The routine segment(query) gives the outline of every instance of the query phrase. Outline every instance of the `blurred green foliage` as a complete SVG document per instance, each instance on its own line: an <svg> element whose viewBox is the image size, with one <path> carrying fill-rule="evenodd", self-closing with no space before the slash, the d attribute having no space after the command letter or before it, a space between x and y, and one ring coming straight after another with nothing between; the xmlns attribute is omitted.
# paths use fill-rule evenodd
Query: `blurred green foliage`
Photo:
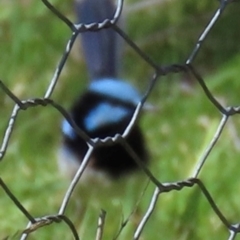
<svg viewBox="0 0 240 240"><path fill-rule="evenodd" d="M210 142L221 119L221 115L208 100L194 78L186 74L177 74L160 78L149 99L159 110L155 112L143 114L141 124L145 132L152 159L150 169L161 182L177 181L188 178L193 171L199 158ZM55 69L63 53L71 32L68 27L49 11L41 1L19 0L1 0L0 5L0 79L21 99L25 99L44 96ZM69 183L59 175L56 162L56 152L61 139L60 124L62 117L55 109L48 106L32 108L19 114L7 151L0 168L0 176L28 211L35 217L57 213ZM216 10L219 2L206 0L198 1L185 0L159 1L129 1L125 7L126 31L136 44L158 64L184 63L192 51L198 38ZM216 239L227 239L228 232L211 208L198 188L194 187L161 195L155 210L142 234L142 239L206 239L210 237ZM239 4L235 3L230 5L209 35L193 64L199 72L212 92L224 106L239 105L239 92L240 86L239 75L240 57ZM239 157L239 129L240 119L235 115L227 124L220 139L208 158L200 176L219 207L231 222L239 222L240 211L238 193L240 189L238 170L240 166ZM61 76L52 98L67 109L87 84L87 73L79 47L76 43ZM121 183L120 188L124 189L125 194L114 200L103 198L102 203L107 213L103 239L112 239L116 234L123 218L128 216L146 181L142 180L136 183L133 177L128 183ZM15 235L19 236L26 225L28 221L0 188L0 216L1 220L0 239ZM97 219L101 208L89 204L84 217L79 210L79 195L75 194L67 209L67 215L75 224L82 239L93 239L96 233ZM122 76L136 83L143 92L153 72L152 68L139 57L129 46L125 45ZM138 211L134 215L119 239L131 239L132 234L150 202L154 187L151 183L141 200ZM30 239L73 239L69 230L64 224L55 224L43 228L32 234ZM0 135L2 139L10 117L14 104L4 92L0 89ZM50 1L67 17L74 21L72 2L54 0Z"/></svg>

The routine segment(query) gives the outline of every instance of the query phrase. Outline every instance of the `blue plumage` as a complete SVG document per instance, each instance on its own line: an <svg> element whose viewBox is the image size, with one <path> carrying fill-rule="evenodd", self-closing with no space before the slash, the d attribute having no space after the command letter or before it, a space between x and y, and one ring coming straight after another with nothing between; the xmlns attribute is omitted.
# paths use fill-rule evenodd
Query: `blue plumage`
<svg viewBox="0 0 240 240"><path fill-rule="evenodd" d="M88 68L91 81L97 79L108 77L116 78L117 74L119 65L120 50L119 45L121 45L119 39L118 35L112 29L108 28L109 29L102 29L101 31L93 32L85 32L81 34L81 41L82 47L84 54L86 63ZM103 22L106 18L111 19L114 15L115 11L115 7L112 0L75 0L75 7L77 18L78 23L83 23L88 24L96 22Z"/></svg>
<svg viewBox="0 0 240 240"><path fill-rule="evenodd" d="M81 34L82 45L91 81L86 92L80 96L74 104L70 111L72 117L76 124L92 138L99 138L112 137L118 134L122 134L131 120L137 104L141 100L141 96L137 90L130 84L117 78L117 69L119 57L118 35L111 29L105 29L97 32L90 32ZM115 144L111 146L102 146L95 149L91 158L90 167L98 171L102 171L112 178L117 178L124 174L133 170L138 169L138 166L121 144ZM85 0L76 2L75 6L79 22L84 23L100 22L107 18L112 18L115 11L115 8L111 0ZM74 130L65 119L63 120L62 129L64 137L63 142L63 151L65 160L70 163L69 158L73 161L75 170L70 169L74 173L81 162L87 150L87 145L81 137L76 134ZM147 152L145 148L144 139L139 127L136 124L126 139L127 142L143 162L147 163ZM67 168L68 164L63 165Z"/></svg>
<svg viewBox="0 0 240 240"><path fill-rule="evenodd" d="M137 105L141 99L141 95L139 93L133 86L128 83L115 78L116 79L102 78L104 79L100 79L97 81L92 82L89 87L89 91L96 92L96 93L105 95L108 97L116 98L124 103L132 103L133 105Z"/></svg>

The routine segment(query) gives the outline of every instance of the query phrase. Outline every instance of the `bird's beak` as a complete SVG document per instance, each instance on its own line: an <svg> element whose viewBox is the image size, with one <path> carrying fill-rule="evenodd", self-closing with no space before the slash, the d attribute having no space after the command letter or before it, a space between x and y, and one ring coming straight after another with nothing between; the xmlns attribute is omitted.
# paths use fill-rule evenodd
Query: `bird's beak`
<svg viewBox="0 0 240 240"><path fill-rule="evenodd" d="M142 111L151 112L155 112L159 110L159 107L152 105L154 104L148 103L145 102L142 109L144 110Z"/></svg>

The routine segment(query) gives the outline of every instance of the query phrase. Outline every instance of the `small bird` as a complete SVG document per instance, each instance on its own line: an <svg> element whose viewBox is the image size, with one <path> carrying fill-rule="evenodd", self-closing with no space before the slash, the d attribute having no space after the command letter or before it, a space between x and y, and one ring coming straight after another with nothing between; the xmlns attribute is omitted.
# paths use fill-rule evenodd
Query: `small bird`
<svg viewBox="0 0 240 240"><path fill-rule="evenodd" d="M88 88L74 103L69 112L72 118L78 126L91 138L100 138L113 137L117 134L122 134L128 125L132 117L136 107L141 98L140 92L129 83L118 78L118 74L120 54L120 46L118 34L112 28L108 28L98 31L81 33L81 43L89 75L90 81ZM123 176L138 169L138 165L125 148L120 143L116 143L110 146L99 146L94 150L86 171L90 172L94 175L102 174L106 175L111 179L118 179ZM62 123L63 141L59 156L59 165L62 172L67 175L73 177L80 165L87 151L88 147L86 143L75 131L65 119ZM110 19L114 16L115 10L115 6L111 0L75 0L75 6L78 23L90 24L89 23L101 22L106 19ZM143 135L139 126L135 124L126 139L126 141L145 165L148 161L148 156Z"/></svg>

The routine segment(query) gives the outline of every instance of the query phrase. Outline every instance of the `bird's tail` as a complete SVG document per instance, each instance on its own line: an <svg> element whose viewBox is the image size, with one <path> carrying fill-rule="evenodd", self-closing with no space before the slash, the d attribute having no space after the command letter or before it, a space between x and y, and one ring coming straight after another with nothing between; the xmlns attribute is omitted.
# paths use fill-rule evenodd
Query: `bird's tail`
<svg viewBox="0 0 240 240"><path fill-rule="evenodd" d="M119 37L117 33L111 28L107 28L94 32L87 32L81 33L81 37L82 47L85 59L91 80L97 80L103 78L116 78L119 64ZM75 6L77 17L77 22L87 24L101 22L107 19L112 19L114 15L115 11L115 6L111 0L75 0Z"/></svg>

